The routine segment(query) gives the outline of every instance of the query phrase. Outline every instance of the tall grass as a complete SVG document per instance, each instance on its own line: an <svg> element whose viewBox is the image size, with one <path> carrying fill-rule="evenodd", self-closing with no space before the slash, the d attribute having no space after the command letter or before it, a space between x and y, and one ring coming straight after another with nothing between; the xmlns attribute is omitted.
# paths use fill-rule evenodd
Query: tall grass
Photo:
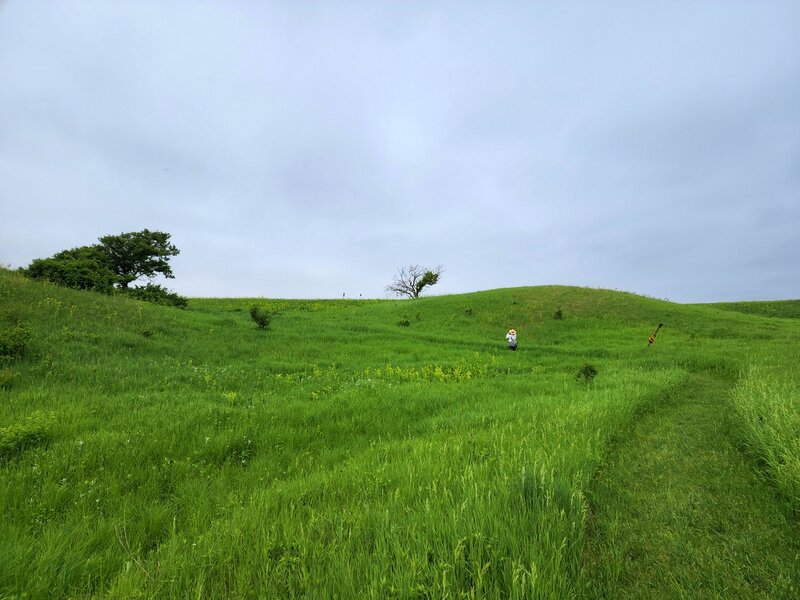
<svg viewBox="0 0 800 600"><path fill-rule="evenodd" d="M800 510L800 386L796 380L786 373L762 366L751 366L735 388L733 394L734 418L743 440L751 452L765 463L769 475L779 490L790 500L796 510Z"/></svg>
<svg viewBox="0 0 800 600"><path fill-rule="evenodd" d="M582 489L602 454L606 432L618 429L652 381L639 372L619 374L614 387L600 387L561 398L557 395L567 379L542 388L532 397L524 381L516 381L502 409L492 413L488 382L467 390L438 383L439 410L430 411L431 385L374 388L368 400L349 390L334 399L342 422L326 424L306 416L306 428L331 440L357 437L384 415L384 424L360 446L354 445L338 460L326 461L326 455L295 449L304 465L291 477L278 477L240 500L231 512L219 517L197 537L174 538L147 561L142 569L130 570L115 583L114 591L123 596L139 588L154 596L188 594L198 586L211 595L248 595L264 589L276 597L383 597L400 596L549 597L568 594L578 573L586 515ZM682 376L678 372L659 374L658 387L673 385ZM267 460L259 457L247 468L263 474ZM362 413L363 417L344 417L352 412ZM152 581L146 573L160 573Z"/></svg>

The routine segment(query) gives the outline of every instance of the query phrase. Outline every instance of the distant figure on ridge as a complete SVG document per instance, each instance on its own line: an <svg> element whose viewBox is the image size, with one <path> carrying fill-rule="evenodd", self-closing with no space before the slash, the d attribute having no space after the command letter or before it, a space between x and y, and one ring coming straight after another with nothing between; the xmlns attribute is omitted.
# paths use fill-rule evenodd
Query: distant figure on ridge
<svg viewBox="0 0 800 600"><path fill-rule="evenodd" d="M513 328L508 331L506 338L508 342L508 349L514 351L517 349L517 341L516 332Z"/></svg>

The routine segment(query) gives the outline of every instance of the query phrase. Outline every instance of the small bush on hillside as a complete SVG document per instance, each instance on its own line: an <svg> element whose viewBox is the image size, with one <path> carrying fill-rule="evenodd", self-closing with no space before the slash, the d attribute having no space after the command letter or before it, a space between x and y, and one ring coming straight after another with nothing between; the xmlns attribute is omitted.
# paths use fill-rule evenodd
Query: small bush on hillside
<svg viewBox="0 0 800 600"><path fill-rule="evenodd" d="M157 284L148 283L147 285L123 289L120 293L129 297L139 300L167 306L171 306L183 309L187 307L187 299Z"/></svg>
<svg viewBox="0 0 800 600"><path fill-rule="evenodd" d="M588 384L592 382L598 373L596 368L592 365L588 363L583 363L583 364L576 374L575 376L576 380L585 384Z"/></svg>
<svg viewBox="0 0 800 600"><path fill-rule="evenodd" d="M560 308L556 310L554 314L554 319L557 320L563 320L563 313L561 309Z"/></svg>
<svg viewBox="0 0 800 600"><path fill-rule="evenodd" d="M411 322L407 316L405 316L402 320L398 322L398 325L402 327L410 327L411 323Z"/></svg>
<svg viewBox="0 0 800 600"><path fill-rule="evenodd" d="M264 330L268 329L273 315L274 314L263 308L257 305L253 305L250 309L250 315L252 319L260 329Z"/></svg>
<svg viewBox="0 0 800 600"><path fill-rule="evenodd" d="M4 327L0 331L0 361L11 361L19 359L23 357L27 351L28 347L28 342L30 335L30 331L26 325L21 323L17 323L13 325Z"/></svg>

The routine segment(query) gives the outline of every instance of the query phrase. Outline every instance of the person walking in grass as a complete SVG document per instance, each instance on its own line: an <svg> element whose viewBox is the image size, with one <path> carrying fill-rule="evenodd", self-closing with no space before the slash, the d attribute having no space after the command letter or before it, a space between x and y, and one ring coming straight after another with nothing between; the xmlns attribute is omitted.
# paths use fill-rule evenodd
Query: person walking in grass
<svg viewBox="0 0 800 600"><path fill-rule="evenodd" d="M512 351L516 351L517 347L517 335L515 329L511 328L506 335L506 338L508 342L508 349Z"/></svg>

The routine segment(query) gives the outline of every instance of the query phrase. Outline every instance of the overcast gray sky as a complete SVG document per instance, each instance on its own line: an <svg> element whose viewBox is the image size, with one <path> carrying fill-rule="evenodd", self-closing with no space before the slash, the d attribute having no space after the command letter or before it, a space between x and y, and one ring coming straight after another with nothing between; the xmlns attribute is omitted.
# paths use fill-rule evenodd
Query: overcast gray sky
<svg viewBox="0 0 800 600"><path fill-rule="evenodd" d="M166 286L186 296L379 297L397 269L403 265L444 266L445 274L431 293L445 294L524 285L561 284L619 289L681 302L800 298L800 2L467 2L68 1L9 0L0 4L0 263L16 267L72 247L95 243L99 236L149 228L169 232L182 254L171 260L175 277Z"/></svg>

